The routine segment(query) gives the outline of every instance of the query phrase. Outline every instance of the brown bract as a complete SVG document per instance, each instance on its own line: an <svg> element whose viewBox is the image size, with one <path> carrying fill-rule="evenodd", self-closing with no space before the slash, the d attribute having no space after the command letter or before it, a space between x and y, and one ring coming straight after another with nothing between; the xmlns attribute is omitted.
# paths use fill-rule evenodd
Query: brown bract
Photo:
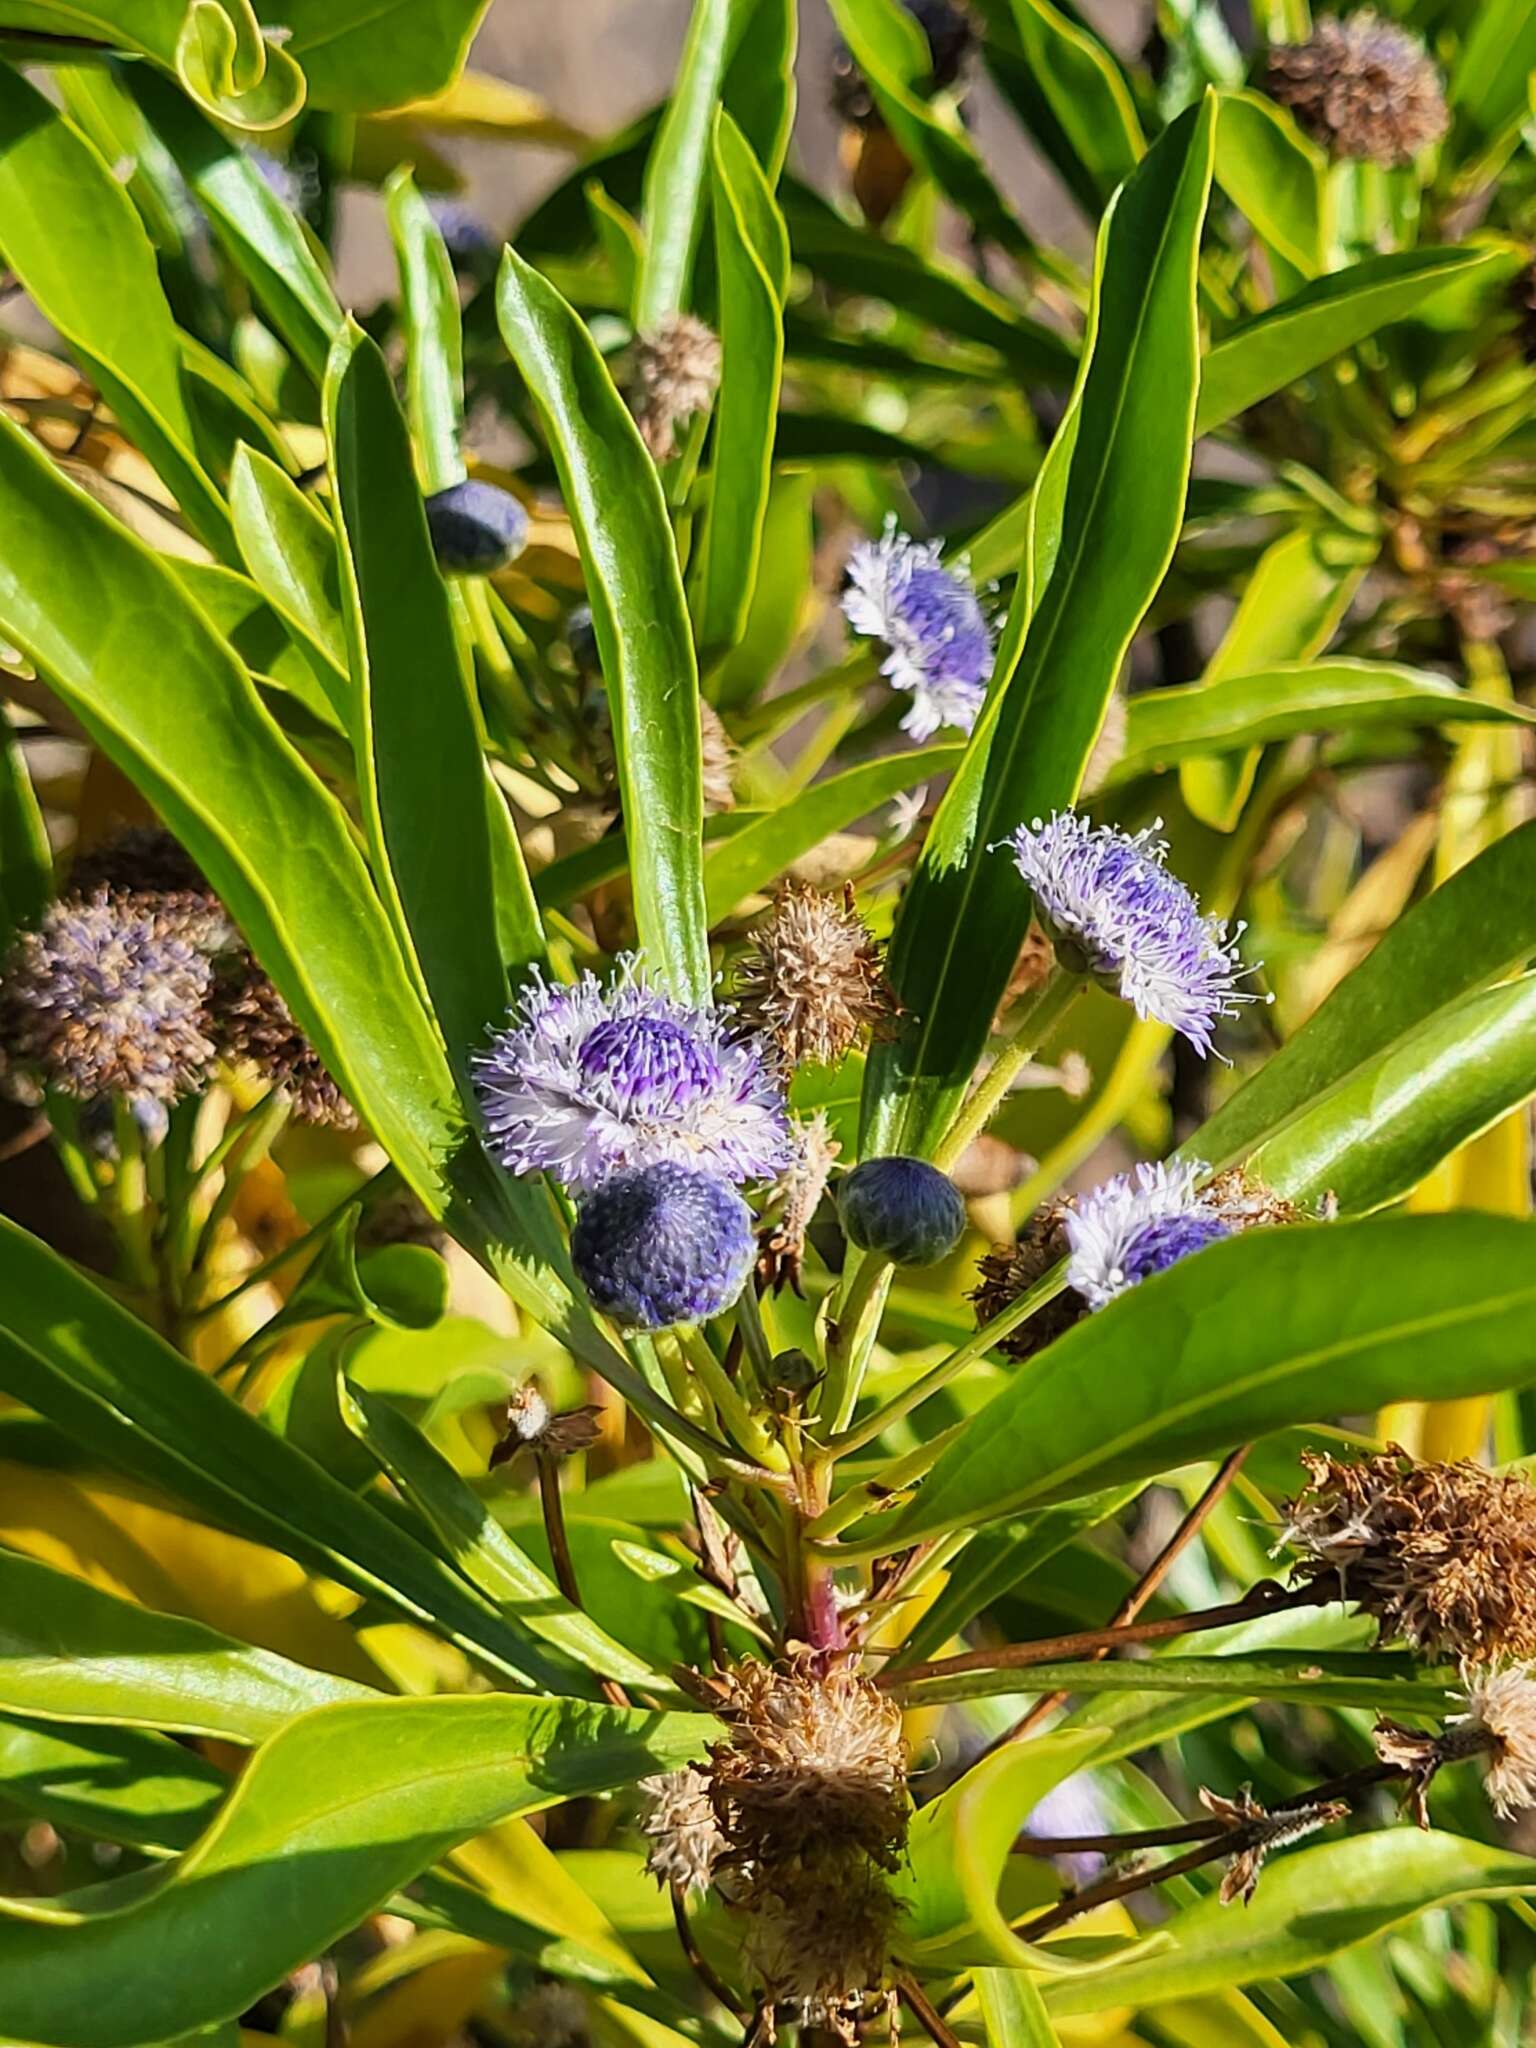
<svg viewBox="0 0 1536 2048"><path fill-rule="evenodd" d="M735 991L743 1021L772 1039L789 1066L833 1066L869 1035L887 1027L899 1009L882 969L882 948L859 916L851 884L838 896L792 878L780 889L768 914L752 934L752 951L738 970Z"/></svg>
<svg viewBox="0 0 1536 2048"><path fill-rule="evenodd" d="M1231 1799L1202 1787L1198 1795L1206 1810L1233 1832L1233 1852L1219 1889L1220 1904L1227 1905L1239 1899L1246 1905L1253 1898L1265 1858L1271 1851L1303 1838L1348 1814L1347 1802L1325 1801L1271 1811L1253 1798L1250 1787L1245 1786Z"/></svg>
<svg viewBox="0 0 1536 2048"><path fill-rule="evenodd" d="M808 1230L822 1199L841 1146L833 1136L826 1112L819 1109L808 1121L794 1124L795 1156L770 1193L769 1207L775 1218L761 1234L758 1268L764 1286L779 1294L787 1283L798 1294L802 1293L802 1270Z"/></svg>
<svg viewBox="0 0 1536 2048"><path fill-rule="evenodd" d="M1401 1638L1422 1654L1474 1666L1536 1654L1536 1489L1520 1474L1495 1474L1474 1463L1419 1463L1396 1449L1348 1464L1323 1453L1303 1453L1309 1483L1288 1506L1283 1541L1303 1553L1295 1569L1307 1579L1337 1578L1340 1594L1375 1617L1384 1639Z"/></svg>
<svg viewBox="0 0 1536 2048"><path fill-rule="evenodd" d="M1265 82L1270 95L1289 108L1303 129L1338 158L1366 160L1386 166L1405 165L1445 133L1448 115L1439 73L1416 38L1366 10L1343 19L1319 19L1308 42L1271 48Z"/></svg>

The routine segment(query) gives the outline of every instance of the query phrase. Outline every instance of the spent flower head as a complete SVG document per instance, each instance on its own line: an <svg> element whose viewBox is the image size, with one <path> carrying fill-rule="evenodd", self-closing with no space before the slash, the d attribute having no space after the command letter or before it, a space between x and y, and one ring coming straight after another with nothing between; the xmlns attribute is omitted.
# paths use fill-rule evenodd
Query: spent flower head
<svg viewBox="0 0 1536 2048"><path fill-rule="evenodd" d="M1127 1289L1230 1234L1230 1226L1199 1190L1199 1182L1208 1170L1200 1161L1137 1166L1133 1173L1118 1175L1074 1202L1065 1215L1064 1228L1070 1250L1067 1283L1091 1308L1101 1308Z"/></svg>
<svg viewBox="0 0 1536 2048"><path fill-rule="evenodd" d="M728 1846L717 1819L711 1795L710 1773L694 1765L687 1765L669 1773L640 1779L640 1788L648 1797L641 1827L648 1838L647 1869L661 1883L676 1885L684 1890L706 1891L714 1878L716 1866Z"/></svg>
<svg viewBox="0 0 1536 2048"><path fill-rule="evenodd" d="M946 725L970 732L983 705L994 658L994 634L967 573L943 564L940 542L919 543L898 532L892 519L879 542L860 541L851 552L842 609L856 633L884 642L890 652L881 668L894 687L909 694L913 704L900 723L909 736L922 742Z"/></svg>
<svg viewBox="0 0 1536 2048"><path fill-rule="evenodd" d="M514 1174L546 1172L575 1193L593 1192L616 1172L666 1162L707 1169L733 1183L769 1180L791 1161L783 1086L759 1047L737 1031L730 1012L686 1006L647 983L630 958L608 988L589 972L569 986L531 977L514 1008L511 1021L476 1062L478 1092L493 1153Z"/></svg>
<svg viewBox="0 0 1536 2048"><path fill-rule="evenodd" d="M1308 41L1270 49L1265 82L1270 95L1289 108L1301 127L1336 158L1371 161L1389 167L1407 164L1444 134L1449 118L1440 76L1417 37L1366 9L1344 18L1319 18Z"/></svg>
<svg viewBox="0 0 1536 2048"><path fill-rule="evenodd" d="M1422 1655L1477 1666L1536 1656L1536 1488L1520 1473L1496 1474L1472 1462L1420 1462L1395 1449L1349 1462L1318 1452L1302 1453L1308 1484L1286 1507L1287 1521L1279 1542L1301 1552L1296 1569L1307 1580L1337 1579L1339 1594L1376 1618L1383 1639L1402 1639Z"/></svg>
<svg viewBox="0 0 1536 2048"><path fill-rule="evenodd" d="M764 1284L777 1295L787 1283L800 1295L808 1231L827 1189L831 1172L841 1150L825 1110L820 1108L808 1119L794 1124L791 1132L795 1154L770 1191L769 1206L773 1219L764 1231L758 1269Z"/></svg>
<svg viewBox="0 0 1536 2048"><path fill-rule="evenodd" d="M1486 1758L1485 1780L1491 1804L1499 1817L1508 1819L1536 1805L1536 1683L1524 1669L1507 1669L1479 1677L1468 1688L1468 1712L1452 1723L1452 1730L1466 1739L1480 1738Z"/></svg>
<svg viewBox="0 0 1536 2048"><path fill-rule="evenodd" d="M676 311L664 317L656 328L638 337L634 353L631 400L640 433L655 461L664 462L675 453L679 427L710 406L720 380L722 358L720 340L708 326L691 314Z"/></svg>
<svg viewBox="0 0 1536 2048"><path fill-rule="evenodd" d="M743 1021L775 1043L789 1067L835 1065L868 1035L883 1029L898 1009L882 969L882 948L858 913L851 883L840 896L791 878L780 888L769 913L752 933L751 951L738 970L735 991Z"/></svg>
<svg viewBox="0 0 1536 2048"><path fill-rule="evenodd" d="M1071 971L1089 974L1130 1002L1140 1017L1154 1019L1181 1033L1202 1055L1210 1050L1217 1021L1258 996L1237 986L1248 971L1238 963L1235 934L1202 913L1194 896L1165 866L1166 845L1155 837L1162 821L1134 835L1095 825L1079 813L1063 812L1018 828L1007 842L1020 873L1033 892L1036 915L1053 942L1060 962Z"/></svg>
<svg viewBox="0 0 1536 2048"><path fill-rule="evenodd" d="M213 1031L221 1053L232 1061L252 1067L259 1077L286 1095L299 1122L342 1130L356 1129L358 1117L268 975L253 958L245 954L218 974L209 1000Z"/></svg>

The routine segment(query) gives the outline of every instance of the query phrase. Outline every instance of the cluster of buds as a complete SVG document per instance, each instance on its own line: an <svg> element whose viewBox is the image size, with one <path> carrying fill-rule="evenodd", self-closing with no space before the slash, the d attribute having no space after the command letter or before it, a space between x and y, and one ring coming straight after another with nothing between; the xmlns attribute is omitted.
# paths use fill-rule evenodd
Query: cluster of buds
<svg viewBox="0 0 1536 2048"><path fill-rule="evenodd" d="M888 1882L904 1854L909 1811L900 1709L850 1667L802 1657L778 1666L749 1661L696 1684L701 1696L725 1722L725 1736L711 1748L709 1762L648 1781L649 1870L680 1892L714 1890L743 1922L743 1949L763 1988L764 2012L830 2031L841 2041L855 2043L860 2022L886 2003L889 1949L899 1909Z"/></svg>

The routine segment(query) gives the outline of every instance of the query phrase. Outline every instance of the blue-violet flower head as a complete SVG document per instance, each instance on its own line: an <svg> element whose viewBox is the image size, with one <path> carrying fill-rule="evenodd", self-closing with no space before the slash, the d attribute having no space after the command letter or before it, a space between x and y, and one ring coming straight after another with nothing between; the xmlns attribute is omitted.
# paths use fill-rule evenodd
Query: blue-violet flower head
<svg viewBox="0 0 1536 2048"><path fill-rule="evenodd" d="M1238 1004L1262 998L1237 986L1248 971L1238 961L1236 942L1243 927L1230 934L1221 922L1203 915L1193 894L1165 867L1166 845L1155 837L1162 821L1132 836L1111 827L1095 827L1081 814L1064 812L1019 828L1007 841L1019 871L1034 893L1035 911L1062 958L1115 989L1145 1019L1155 1019L1182 1033L1202 1056L1210 1050L1217 1019L1235 1014Z"/></svg>
<svg viewBox="0 0 1536 2048"><path fill-rule="evenodd" d="M615 1173L667 1161L703 1169L737 1185L772 1179L793 1156L782 1084L759 1043L736 1032L731 1011L694 1009L647 984L630 958L607 989L590 972L568 987L531 978L506 1027L477 1061L478 1090L494 1155L514 1174L548 1173L577 1194L594 1190Z"/></svg>
<svg viewBox="0 0 1536 2048"><path fill-rule="evenodd" d="M1064 1221L1070 1249L1066 1283L1095 1310L1126 1290L1230 1233L1230 1226L1197 1189L1208 1168L1198 1161L1137 1166L1133 1174L1118 1175L1079 1199L1067 1210Z"/></svg>
<svg viewBox="0 0 1536 2048"><path fill-rule="evenodd" d="M662 1160L611 1178L583 1201L572 1236L572 1263L595 1308L624 1327L650 1332L703 1321L728 1309L738 1299L754 1261L756 1250L752 1214L736 1188L713 1172Z"/></svg>
<svg viewBox="0 0 1536 2048"><path fill-rule="evenodd" d="M970 732L982 706L994 659L994 634L969 578L960 570L943 566L939 542L918 543L898 532L891 520L879 542L860 541L851 552L842 609L856 633L883 641L890 651L881 668L894 687L911 695L912 705L900 724L919 743L946 725Z"/></svg>
<svg viewBox="0 0 1536 2048"><path fill-rule="evenodd" d="M529 520L522 504L512 493L487 482L472 479L461 481L429 496L425 503L427 522L439 565L447 575L488 575L514 561L526 544Z"/></svg>

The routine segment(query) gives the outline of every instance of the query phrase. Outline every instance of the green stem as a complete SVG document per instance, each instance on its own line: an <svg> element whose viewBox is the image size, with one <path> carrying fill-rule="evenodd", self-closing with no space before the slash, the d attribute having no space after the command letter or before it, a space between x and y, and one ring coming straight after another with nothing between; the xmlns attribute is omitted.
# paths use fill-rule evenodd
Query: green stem
<svg viewBox="0 0 1536 2048"><path fill-rule="evenodd" d="M998 1054L982 1082L962 1108L934 1156L933 1163L946 1173L955 1165L1004 1100L1019 1072L1043 1045L1087 982L1083 976L1067 974L1058 965L1025 1009L1008 1044Z"/></svg>
<svg viewBox="0 0 1536 2048"><path fill-rule="evenodd" d="M246 1175L267 1154L289 1115L288 1103L276 1090L264 1097L247 1118L242 1119L233 1143L227 1148L221 1162L226 1176L196 1239L188 1269L191 1280L200 1274L215 1242L218 1230L233 1208Z"/></svg>
<svg viewBox="0 0 1536 2048"><path fill-rule="evenodd" d="M118 1158L108 1202L131 1282L158 1298L158 1280L152 1246L153 1220L149 1204L148 1183L142 1133L127 1101L119 1097L113 1100L114 1132Z"/></svg>
<svg viewBox="0 0 1536 2048"><path fill-rule="evenodd" d="M893 1270L890 1262L877 1252L865 1253L838 1307L827 1347L827 1373L819 1412L830 1417L834 1433L847 1428L856 1405Z"/></svg>
<svg viewBox="0 0 1536 2048"><path fill-rule="evenodd" d="M685 1327L678 1334L684 1351L723 1422L727 1426L743 1451L767 1469L782 1472L789 1470L785 1452L751 1412L738 1389L715 1356L702 1329Z"/></svg>
<svg viewBox="0 0 1536 2048"><path fill-rule="evenodd" d="M961 1436L968 1424L958 1423L882 1469L881 1478L850 1488L805 1527L807 1540L825 1544L867 1513L875 1511L926 1474L946 1449Z"/></svg>

